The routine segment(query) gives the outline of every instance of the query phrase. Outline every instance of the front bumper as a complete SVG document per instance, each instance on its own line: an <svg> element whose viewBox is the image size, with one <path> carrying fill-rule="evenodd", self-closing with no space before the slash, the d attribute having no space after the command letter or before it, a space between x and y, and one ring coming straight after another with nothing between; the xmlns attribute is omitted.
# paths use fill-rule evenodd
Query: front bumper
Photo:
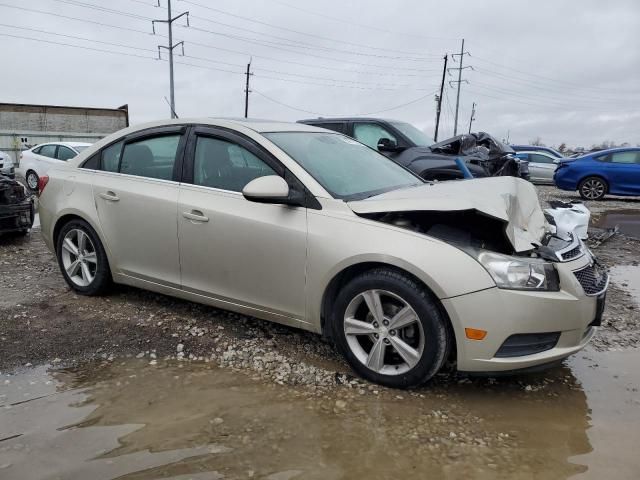
<svg viewBox="0 0 640 480"><path fill-rule="evenodd" d="M0 206L0 233L6 233L16 231L22 231L30 229L32 227L34 220L34 204L32 199L28 199L21 203L13 205L4 205Z"/></svg>
<svg viewBox="0 0 640 480"><path fill-rule="evenodd" d="M458 370L472 372L508 371L526 369L560 360L583 349L594 334L602 311L604 291L598 295L587 295L574 273L590 265L593 261L591 255L587 254L574 261L556 264L560 278L561 291L555 292L540 292L509 290L493 288L442 300L453 326L456 337ZM497 355L504 342L513 335L543 333L558 332L559 336L553 348L527 355L506 357ZM483 340L466 339L465 328L481 329L488 332Z"/></svg>

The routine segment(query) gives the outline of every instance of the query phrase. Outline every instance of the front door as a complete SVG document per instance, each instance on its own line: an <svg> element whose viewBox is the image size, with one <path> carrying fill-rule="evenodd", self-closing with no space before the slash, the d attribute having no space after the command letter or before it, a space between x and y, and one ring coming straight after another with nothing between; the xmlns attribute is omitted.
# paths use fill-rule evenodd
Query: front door
<svg viewBox="0 0 640 480"><path fill-rule="evenodd" d="M105 148L101 154L101 169L94 174L93 187L94 198L100 223L115 265L110 266L118 273L176 288L180 287L180 277L177 228L177 213L178 184L174 179L179 169L179 161L185 140L180 127L172 128L138 134Z"/></svg>
<svg viewBox="0 0 640 480"><path fill-rule="evenodd" d="M547 183L552 183L554 173L557 167L556 161L557 159L547 155L539 153L528 153L530 178L532 182Z"/></svg>
<svg viewBox="0 0 640 480"><path fill-rule="evenodd" d="M282 317L304 320L307 227L306 208L300 207L252 202L245 199L241 192L244 186L254 178L269 175L285 175L282 165L251 141L239 135L216 129L200 127L193 132L185 161L185 181L181 184L178 203L178 226L182 286L184 290L212 298L224 305L239 305L245 308L258 310L275 319Z"/></svg>

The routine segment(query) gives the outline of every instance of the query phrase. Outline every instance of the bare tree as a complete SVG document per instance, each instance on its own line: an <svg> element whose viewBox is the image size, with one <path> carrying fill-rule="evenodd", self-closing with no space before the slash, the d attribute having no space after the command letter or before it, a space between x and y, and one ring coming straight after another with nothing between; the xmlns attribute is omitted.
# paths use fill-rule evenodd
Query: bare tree
<svg viewBox="0 0 640 480"><path fill-rule="evenodd" d="M566 143L562 142L558 147L558 151L561 153L563 153L567 150L567 146Z"/></svg>
<svg viewBox="0 0 640 480"><path fill-rule="evenodd" d="M535 146L546 146L542 143L542 139L540 137L536 137L535 139L529 141L530 145Z"/></svg>

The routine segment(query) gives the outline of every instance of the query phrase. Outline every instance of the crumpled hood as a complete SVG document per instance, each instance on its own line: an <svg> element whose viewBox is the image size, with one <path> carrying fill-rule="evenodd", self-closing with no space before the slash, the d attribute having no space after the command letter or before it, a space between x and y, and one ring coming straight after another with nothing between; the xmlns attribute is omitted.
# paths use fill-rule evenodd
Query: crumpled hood
<svg viewBox="0 0 640 480"><path fill-rule="evenodd" d="M411 211L454 211L475 210L505 222L505 232L516 252L531 250L533 244L539 244L548 228L535 188L531 183L517 177L493 177L459 181L451 181L396 190L363 200L348 202L348 206L357 214L364 214Z"/></svg>

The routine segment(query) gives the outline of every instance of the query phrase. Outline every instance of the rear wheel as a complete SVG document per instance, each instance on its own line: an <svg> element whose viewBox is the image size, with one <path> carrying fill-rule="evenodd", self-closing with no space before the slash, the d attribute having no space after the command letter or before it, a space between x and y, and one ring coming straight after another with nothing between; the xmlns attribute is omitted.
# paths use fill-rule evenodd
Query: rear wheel
<svg viewBox="0 0 640 480"><path fill-rule="evenodd" d="M38 187L39 177L33 170L29 170L26 174L25 180L29 189L35 191Z"/></svg>
<svg viewBox="0 0 640 480"><path fill-rule="evenodd" d="M93 229L83 220L77 219L70 221L63 226L58 236L56 250L60 269L66 281L73 290L83 295L98 295L106 292L111 283L111 274L105 250Z"/></svg>
<svg viewBox="0 0 640 480"><path fill-rule="evenodd" d="M447 356L449 343L445 321L430 292L410 277L391 269L381 268L366 272L352 279L340 292L336 300L332 319L333 335L340 350L354 370L365 379L393 388L407 388L424 383L439 371Z"/></svg>
<svg viewBox="0 0 640 480"><path fill-rule="evenodd" d="M605 195L607 193L608 187L607 183L600 177L588 177L581 181L578 188L579 193L582 198L586 200L601 200Z"/></svg>

